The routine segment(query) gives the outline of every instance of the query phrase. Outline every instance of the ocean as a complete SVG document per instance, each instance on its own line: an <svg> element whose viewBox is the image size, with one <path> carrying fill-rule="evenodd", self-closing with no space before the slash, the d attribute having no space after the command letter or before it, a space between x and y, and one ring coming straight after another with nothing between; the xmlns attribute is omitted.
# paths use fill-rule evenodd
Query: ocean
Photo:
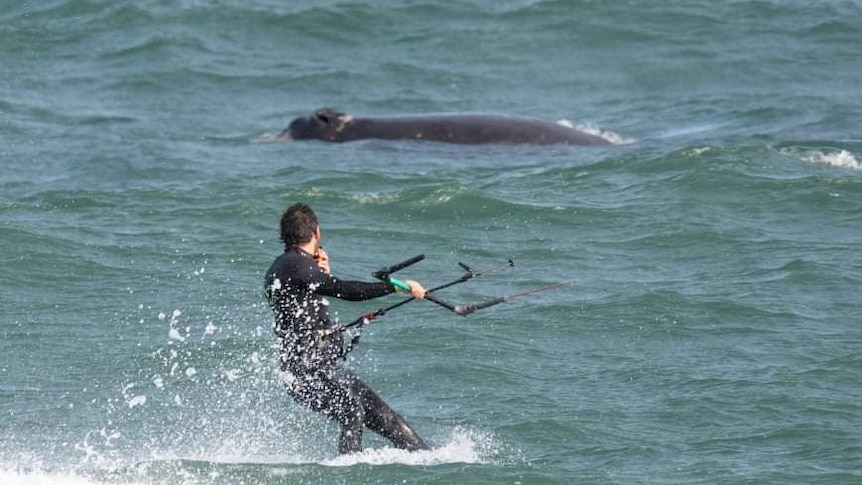
<svg viewBox="0 0 862 485"><path fill-rule="evenodd" d="M680 0L328 1L3 0L0 10L0 269L0 485L541 484L851 485L862 482L862 118L862 2L855 0ZM464 305L558 283L567 285L460 316L424 300L402 306L369 323L347 363L435 448L409 454L366 432L366 452L338 457L335 425L290 401L277 369L271 313L263 297L263 273L282 249L277 230L281 211L300 200L315 208L335 275L370 282L372 271L422 253L426 259L398 274L432 287L461 277L461 262L475 269L508 267L438 292L446 300ZM616 142L612 147L461 145L414 141L260 143L294 119L326 106L356 116L470 112L500 113L566 122ZM331 301L341 323L401 300L390 296L368 302Z"/></svg>

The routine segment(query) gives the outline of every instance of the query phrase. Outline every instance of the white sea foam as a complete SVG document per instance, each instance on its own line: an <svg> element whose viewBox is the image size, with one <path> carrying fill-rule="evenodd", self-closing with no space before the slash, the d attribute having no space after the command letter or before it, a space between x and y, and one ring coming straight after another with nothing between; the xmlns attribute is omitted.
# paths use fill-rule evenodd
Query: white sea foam
<svg viewBox="0 0 862 485"><path fill-rule="evenodd" d="M381 204L390 203L397 200L401 196L397 193L362 193L351 197L359 204L366 204L370 205L375 204Z"/></svg>
<svg viewBox="0 0 862 485"><path fill-rule="evenodd" d="M22 471L0 469L0 484L5 485L99 485L100 482L69 472ZM123 485L136 485L140 482L123 482Z"/></svg>
<svg viewBox="0 0 862 485"><path fill-rule="evenodd" d="M421 465L434 465L448 463L485 463L491 460L493 440L490 435L478 433L461 428L457 428L453 432L448 442L442 446L428 451L411 452L390 447L367 449L359 453L344 455L322 462L323 465L337 467L361 464L383 465L388 464Z"/></svg>
<svg viewBox="0 0 862 485"><path fill-rule="evenodd" d="M0 465L0 485L101 485L105 482L99 479L101 472L109 472L111 477L109 483L116 485L137 485L141 483L150 483L152 477L160 477L158 483L170 483L204 485L218 482L213 480L224 468L220 465L253 467L265 467L273 476L286 476L295 472L294 466L313 463L329 467L347 467L355 465L391 465L428 466L456 463L470 464L491 463L498 458L497 445L492 435L464 428L455 428L445 444L429 451L409 452L390 447L370 448L360 453L327 459L315 458L305 452L288 451L277 455L261 454L254 451L237 455L237 450L254 450L254 441L228 440L217 447L204 453L181 454L167 453L154 453L152 457L143 461L101 456L85 442L82 446L95 456L85 462L98 467L87 472L72 470L53 471L43 469L41 463L34 466ZM202 471L193 466L187 467L186 460L213 464L214 468ZM179 480L168 482L162 481L166 472L175 476ZM119 433L106 435L112 440L119 438Z"/></svg>
<svg viewBox="0 0 862 485"><path fill-rule="evenodd" d="M181 342L185 340L191 330L187 327L186 330L186 334L187 335L183 336L177 326L179 318L183 313L178 309L173 311L171 318L169 322L169 328L168 337L169 341L176 341ZM166 317L164 313L159 313L159 319L162 320Z"/></svg>
<svg viewBox="0 0 862 485"><path fill-rule="evenodd" d="M566 119L557 120L557 124L570 128L575 129L582 132L601 137L610 142L617 145L624 145L633 143L637 140L630 138L626 138L621 135L611 131L599 129L593 126L582 124L576 126L570 121Z"/></svg>
<svg viewBox="0 0 862 485"><path fill-rule="evenodd" d="M840 168L847 168L859 170L862 169L862 164L853 154L846 150L840 150L836 151L813 151L802 153L801 156L803 162L815 164L824 164Z"/></svg>
<svg viewBox="0 0 862 485"><path fill-rule="evenodd" d="M282 134L278 132L266 132L257 137L252 140L255 143L271 143L291 141L287 138L279 135Z"/></svg>

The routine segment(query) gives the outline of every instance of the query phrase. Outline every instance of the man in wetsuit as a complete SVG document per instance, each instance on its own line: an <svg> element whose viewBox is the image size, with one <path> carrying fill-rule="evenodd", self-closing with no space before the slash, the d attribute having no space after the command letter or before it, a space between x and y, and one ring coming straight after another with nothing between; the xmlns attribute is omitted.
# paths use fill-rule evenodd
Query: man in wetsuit
<svg viewBox="0 0 862 485"><path fill-rule="evenodd" d="M316 215L307 204L297 203L286 209L281 219L281 237L286 249L273 263L265 275L266 294L275 316L275 329L285 383L291 396L298 402L338 422L341 426L339 453L354 453L362 450L362 430L366 427L388 439L398 448L412 451L430 449L415 431L375 393L349 369L341 363L343 344L341 332L331 332L335 325L328 315L326 296L355 301L375 298L393 293L396 287L389 282L366 282L342 280L331 276L328 257L320 245L321 233ZM407 280L412 296L423 299L426 290L417 281Z"/></svg>

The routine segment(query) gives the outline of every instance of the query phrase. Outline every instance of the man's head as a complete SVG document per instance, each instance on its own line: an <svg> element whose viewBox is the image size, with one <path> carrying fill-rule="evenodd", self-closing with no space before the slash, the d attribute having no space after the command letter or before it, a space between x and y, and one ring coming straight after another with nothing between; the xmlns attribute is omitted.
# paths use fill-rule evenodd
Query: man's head
<svg viewBox="0 0 862 485"><path fill-rule="evenodd" d="M281 218L280 227L280 237L286 247L290 247L305 244L311 241L318 229L318 220L311 207L303 203L296 203L286 209Z"/></svg>

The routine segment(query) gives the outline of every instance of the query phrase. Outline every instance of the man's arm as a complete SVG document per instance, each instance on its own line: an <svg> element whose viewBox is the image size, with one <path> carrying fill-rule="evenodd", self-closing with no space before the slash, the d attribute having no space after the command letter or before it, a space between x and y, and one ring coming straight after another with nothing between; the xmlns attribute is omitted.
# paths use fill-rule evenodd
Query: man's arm
<svg viewBox="0 0 862 485"><path fill-rule="evenodd" d="M317 292L322 295L329 296L351 301L362 301L390 294L396 290L396 286L389 282L367 282L344 280L339 280L331 275L328 256L322 248L318 248L314 258L319 270L315 276L321 278ZM421 284L412 280L405 281L413 297L420 299L425 297L425 291Z"/></svg>
<svg viewBox="0 0 862 485"><path fill-rule="evenodd" d="M350 301L362 301L387 295L392 293L396 290L392 285L387 282L367 282L348 280L342 280L325 273L322 269L317 273L316 278L318 286L315 292L321 295L333 297Z"/></svg>

